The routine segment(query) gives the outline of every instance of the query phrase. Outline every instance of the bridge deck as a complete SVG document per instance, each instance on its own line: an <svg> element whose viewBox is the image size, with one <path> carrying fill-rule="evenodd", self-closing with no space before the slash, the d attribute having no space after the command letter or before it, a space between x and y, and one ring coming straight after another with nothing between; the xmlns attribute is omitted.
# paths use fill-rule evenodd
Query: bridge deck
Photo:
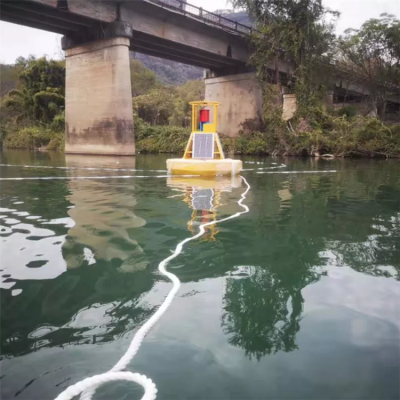
<svg viewBox="0 0 400 400"><path fill-rule="evenodd" d="M248 58L247 45L243 35L250 32L251 28L213 13L206 11L201 8L176 0L172 3L167 4L160 0L144 0L112 2L93 0L0 0L0 19L5 21L64 35L71 36L93 29L103 29L104 25L119 19L131 23L133 30L133 38L131 42L131 50L192 65L210 69L220 69L244 66Z"/></svg>

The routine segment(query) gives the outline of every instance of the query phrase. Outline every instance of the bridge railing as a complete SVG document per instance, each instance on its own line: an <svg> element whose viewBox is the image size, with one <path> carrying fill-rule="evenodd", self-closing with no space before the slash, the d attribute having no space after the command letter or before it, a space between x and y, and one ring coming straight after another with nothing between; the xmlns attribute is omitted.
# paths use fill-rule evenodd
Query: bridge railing
<svg viewBox="0 0 400 400"><path fill-rule="evenodd" d="M200 7L193 5L182 0L145 0L158 5L164 8L170 9L183 15L187 15L203 21L204 23L211 24L228 31L243 35L247 35L252 34L253 28L215 13L207 11Z"/></svg>

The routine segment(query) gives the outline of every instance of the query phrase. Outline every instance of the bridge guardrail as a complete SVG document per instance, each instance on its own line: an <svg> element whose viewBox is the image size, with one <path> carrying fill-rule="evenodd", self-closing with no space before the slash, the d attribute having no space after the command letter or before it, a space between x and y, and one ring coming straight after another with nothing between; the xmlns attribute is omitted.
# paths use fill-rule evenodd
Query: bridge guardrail
<svg viewBox="0 0 400 400"><path fill-rule="evenodd" d="M170 9L183 15L187 15L193 17L206 23L214 25L226 30L242 35L248 35L253 32L253 28L215 13L207 11L200 7L191 4L181 0L165 1L167 0L144 0L150 3L156 4L164 8Z"/></svg>

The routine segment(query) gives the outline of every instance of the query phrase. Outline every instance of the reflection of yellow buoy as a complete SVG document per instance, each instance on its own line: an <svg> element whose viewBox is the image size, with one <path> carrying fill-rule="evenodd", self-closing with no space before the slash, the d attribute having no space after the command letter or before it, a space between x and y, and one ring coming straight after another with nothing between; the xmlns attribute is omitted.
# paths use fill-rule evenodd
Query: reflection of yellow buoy
<svg viewBox="0 0 400 400"><path fill-rule="evenodd" d="M223 205L221 201L222 192L231 192L233 188L238 188L241 184L241 178L234 176L230 178L225 177L211 178L185 178L170 176L167 182L168 185L183 191L184 195L183 201L192 209L190 220L188 222L188 230L194 234L198 233L198 225L217 220L217 208L220 209ZM215 237L218 232L218 228L214 224L205 228L205 233L201 240L210 241L214 241Z"/></svg>
<svg viewBox="0 0 400 400"><path fill-rule="evenodd" d="M192 131L182 159L167 159L167 169L170 174L181 175L187 174L212 176L219 175L234 175L239 174L242 168L242 160L226 159L217 132L217 108L220 103L207 101L190 102L192 109Z"/></svg>
<svg viewBox="0 0 400 400"><path fill-rule="evenodd" d="M167 185L171 187L175 187L181 189L190 189L194 188L209 189L217 189L223 191L230 191L234 188L237 188L241 186L241 181L240 177L236 176L231 178L220 176L222 177L182 177L170 176L167 180Z"/></svg>

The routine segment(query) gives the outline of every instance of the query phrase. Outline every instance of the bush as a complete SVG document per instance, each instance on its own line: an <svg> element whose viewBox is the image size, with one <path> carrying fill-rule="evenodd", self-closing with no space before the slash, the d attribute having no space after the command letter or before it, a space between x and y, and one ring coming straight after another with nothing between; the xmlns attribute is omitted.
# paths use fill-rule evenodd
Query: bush
<svg viewBox="0 0 400 400"><path fill-rule="evenodd" d="M378 119L358 116L349 119L345 116L335 118L326 114L318 115L313 116L311 124L313 128L310 132L306 132L299 134L294 133L285 133L285 141L288 145L287 154L296 155L320 155L327 153L342 157L357 156L378 157L376 156L395 157L400 156L400 126L396 125L390 128Z"/></svg>
<svg viewBox="0 0 400 400"><path fill-rule="evenodd" d="M54 150L58 150L63 149L64 134L59 132L55 132L49 129L37 127L27 127L16 130L7 131L4 138L3 143L3 148L24 149L33 149L44 148Z"/></svg>
<svg viewBox="0 0 400 400"><path fill-rule="evenodd" d="M135 126L136 148L138 152L147 153L178 153L184 151L190 135L190 130L191 129L167 125L163 126L152 126L139 118L135 118Z"/></svg>
<svg viewBox="0 0 400 400"><path fill-rule="evenodd" d="M58 133L54 133L47 146L46 145L46 150L53 151L64 151L65 147L65 136L64 132L56 132Z"/></svg>
<svg viewBox="0 0 400 400"><path fill-rule="evenodd" d="M235 140L234 145L234 152L237 154L252 154L257 155L268 154L270 151L270 143L268 143L266 135L260 132L253 132L253 133L245 135L240 136Z"/></svg>
<svg viewBox="0 0 400 400"><path fill-rule="evenodd" d="M61 112L63 113L58 114L54 117L52 122L50 126L52 130L59 131L61 132L65 130L65 112Z"/></svg>
<svg viewBox="0 0 400 400"><path fill-rule="evenodd" d="M351 118L355 116L356 114L356 109L352 106L345 106L341 108L337 111L337 112L339 116L346 116L347 118Z"/></svg>
<svg viewBox="0 0 400 400"><path fill-rule="evenodd" d="M284 125L284 130L281 125L270 126L270 130L266 132L255 131L250 133L243 130L239 132L239 137L234 138L221 136L222 145L225 153L230 154L262 155L273 154L300 156L316 156L326 154L332 154L338 157L362 156L371 157L400 157L400 125L387 126L378 119L356 116L350 119L344 116L335 117L315 108L310 119L299 118L297 122L293 121L292 130ZM138 152L157 153L183 153L190 134L189 129L172 126L152 126L138 118L135 122L136 146Z"/></svg>

